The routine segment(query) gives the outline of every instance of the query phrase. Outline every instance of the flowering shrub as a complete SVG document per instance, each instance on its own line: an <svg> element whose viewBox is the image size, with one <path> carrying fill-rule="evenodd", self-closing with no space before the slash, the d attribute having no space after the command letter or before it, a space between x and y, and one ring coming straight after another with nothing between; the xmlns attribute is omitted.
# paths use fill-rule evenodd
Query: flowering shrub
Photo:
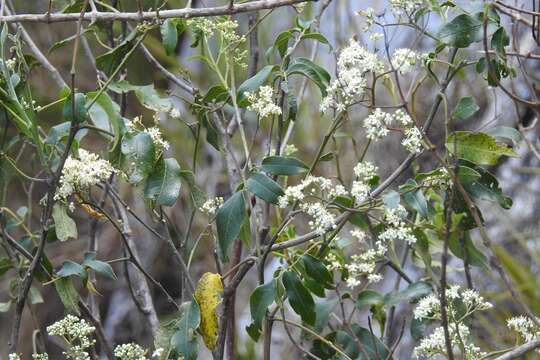
<svg viewBox="0 0 540 360"><path fill-rule="evenodd" d="M126 360L220 358L395 359L510 359L536 355L540 342L535 266L520 265L521 257L491 237L492 214L505 214L513 205L495 174L513 173L519 156L540 159L536 140L526 136L537 120L504 127L497 102L538 112L537 81L529 67L540 55L520 51L520 42L539 37L524 30L536 25L540 14L498 1L389 0L375 10L362 2L342 1L363 8L351 14L362 33L334 39L325 25L324 11L343 11L337 1L259 0L209 7L191 0L180 10L178 1L133 2L84 0L50 2L47 14L17 14L10 1L2 2L0 45L0 122L3 127L1 162L0 276L8 284L0 295L0 311L11 315L9 347L0 349L9 360L63 358L77 360L104 358ZM34 42L25 27L28 21L40 26L59 21L76 23L76 33L53 45L50 52L70 46L70 80ZM46 101L35 95L34 66L44 67L60 90ZM144 72L160 74L170 86L165 93L154 84L134 85L147 77L133 69L145 55ZM62 313L52 310L46 321L33 310L49 306L51 297L62 304ZM270 35L260 31L269 17L283 31ZM476 100L479 90L488 88L495 104ZM513 229L511 236L531 247L536 242ZM117 326L133 317L128 334L118 335ZM180 56L188 38L192 42L189 60ZM523 262L534 263L537 250L526 252ZM93 70L83 74L82 50ZM51 125L49 113L62 121ZM505 332L499 339L491 339L493 332ZM32 340L21 338L24 328ZM195 67L184 69L184 59ZM490 120L479 125L482 115Z"/></svg>

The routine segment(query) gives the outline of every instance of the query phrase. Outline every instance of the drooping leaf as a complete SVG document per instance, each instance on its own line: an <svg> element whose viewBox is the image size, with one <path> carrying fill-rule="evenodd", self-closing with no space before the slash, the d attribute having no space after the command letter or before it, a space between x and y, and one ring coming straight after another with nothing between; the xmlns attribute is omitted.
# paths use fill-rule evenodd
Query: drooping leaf
<svg viewBox="0 0 540 360"><path fill-rule="evenodd" d="M223 286L220 275L208 272L203 274L197 285L194 295L200 310L200 330L202 334L204 342L208 349L212 350L215 348L218 334L218 319L216 309L222 300Z"/></svg>
<svg viewBox="0 0 540 360"><path fill-rule="evenodd" d="M315 306L316 319L315 326L315 331L322 332L324 328L328 325L328 320L330 315L332 311L338 303L339 301L336 297L331 299L326 299L320 302L317 302Z"/></svg>
<svg viewBox="0 0 540 360"><path fill-rule="evenodd" d="M438 38L444 43L450 46L460 48L466 48L475 42L481 41L483 37L483 25L482 21L479 17L475 17L465 14L460 14L448 23L444 24L438 33ZM488 34L491 34L494 30L494 26L493 22L488 22Z"/></svg>
<svg viewBox="0 0 540 360"><path fill-rule="evenodd" d="M156 205L170 206L174 205L180 193L181 185L181 169L176 159L172 158L169 158L160 160L157 164L147 180L145 190L145 197L154 201Z"/></svg>
<svg viewBox="0 0 540 360"><path fill-rule="evenodd" d="M402 301L415 301L419 299L428 295L433 292L433 288L428 282L419 281L409 284L406 289L400 291L388 293L384 298L385 305L392 306L396 305Z"/></svg>
<svg viewBox="0 0 540 360"><path fill-rule="evenodd" d="M77 276L83 279L87 277L86 269L85 271L84 267L77 263L70 260L67 260L63 262L61 269L57 272L57 276L61 277L59 278L64 278L72 276Z"/></svg>
<svg viewBox="0 0 540 360"><path fill-rule="evenodd" d="M489 262L486 256L475 246L467 232L461 235L459 234L453 234L449 238L449 248L452 253L457 257L461 259L467 259L467 262L469 265L481 267L485 269L489 269Z"/></svg>
<svg viewBox="0 0 540 360"><path fill-rule="evenodd" d="M359 359L366 360L359 349L358 342L360 342L370 359L392 359L387 349L378 337L370 332L371 331L356 324L352 324L351 327L355 334L354 337L342 330L338 331L336 335L336 344L341 347L348 356L354 359Z"/></svg>
<svg viewBox="0 0 540 360"><path fill-rule="evenodd" d="M270 282L258 286L253 292L250 297L250 307L252 322L247 329L248 332L254 341L258 341L261 332L263 319L269 306L273 303L276 296L276 282L274 278Z"/></svg>
<svg viewBox="0 0 540 360"><path fill-rule="evenodd" d="M241 190L230 197L219 209L216 216L216 221L218 237L219 250L219 254L222 261L228 261L228 250L232 242L238 237L245 215L245 206L244 197Z"/></svg>
<svg viewBox="0 0 540 360"><path fill-rule="evenodd" d="M513 142L514 146L520 143L523 138L520 132L516 129L511 127L503 126L499 126L497 127L491 128L485 131L488 134L494 137L499 138L507 139Z"/></svg>
<svg viewBox="0 0 540 360"><path fill-rule="evenodd" d="M368 307L376 306L380 306L384 304L384 299L383 295L376 291L367 289L359 293L356 302L356 306L359 310L363 310Z"/></svg>
<svg viewBox="0 0 540 360"><path fill-rule="evenodd" d="M246 188L252 193L261 199L269 203L277 204L279 197L285 195L280 185L266 175L262 173L254 173L250 175L247 181Z"/></svg>
<svg viewBox="0 0 540 360"><path fill-rule="evenodd" d="M294 60L290 65L287 70L287 75L291 76L296 74L305 76L314 82L319 88L323 96L326 96L326 90L329 84L331 78L329 73L326 70L309 59L300 57Z"/></svg>
<svg viewBox="0 0 540 360"><path fill-rule="evenodd" d="M194 175L192 171L188 170L181 170L180 175L185 181L188 185L190 189L190 194L194 205L198 208L202 207L202 206L206 200L206 195L200 188L196 183Z"/></svg>
<svg viewBox="0 0 540 360"><path fill-rule="evenodd" d="M60 278L54 282L56 290L59 296L67 311L72 313L79 314L79 306L78 308L79 295L74 286L72 279L68 277Z"/></svg>
<svg viewBox="0 0 540 360"><path fill-rule="evenodd" d="M167 55L171 56L175 52L178 41L178 38L185 28L185 22L181 19L167 19L160 25L160 30L163 44Z"/></svg>
<svg viewBox="0 0 540 360"><path fill-rule="evenodd" d="M161 95L155 87L154 85L135 85L131 84L125 80L123 80L110 84L109 89L117 93L121 93L133 91L142 105L147 108L156 112L168 112L172 109L173 105L170 99Z"/></svg>
<svg viewBox="0 0 540 360"><path fill-rule="evenodd" d="M75 221L68 215L66 206L60 203L55 203L53 207L52 217L54 221L57 238L61 241L65 241L71 238L76 239L78 236L77 227Z"/></svg>
<svg viewBox="0 0 540 360"><path fill-rule="evenodd" d="M121 116L120 110L120 106L115 102L111 98L107 93L98 94L98 92L89 92L87 95L87 99L86 106L89 106L91 102L93 102L92 106L88 109L88 114L94 125L101 129L114 133L114 139L110 147L111 150L117 145L120 140L120 137L124 130L124 123Z"/></svg>
<svg viewBox="0 0 540 360"><path fill-rule="evenodd" d="M497 202L503 209L509 209L512 205L512 199L504 195L496 177L488 171L469 162L461 161L464 166L468 166L474 169L480 176L480 177L472 181L462 183L464 188L473 198Z"/></svg>
<svg viewBox="0 0 540 360"><path fill-rule="evenodd" d="M302 283L296 273L291 271L283 272L282 279L283 285L285 288L288 299L291 306L296 313L301 316L303 321L311 325L315 324L316 315L314 310L315 306L313 299L310 293Z"/></svg>
<svg viewBox="0 0 540 360"><path fill-rule="evenodd" d="M200 324L201 318L199 306L195 300L183 303L180 307L180 317L175 327L174 333L171 338L170 343L172 349L177 357L181 357L186 360L196 360L198 355L198 347L196 331Z"/></svg>
<svg viewBox="0 0 540 360"><path fill-rule="evenodd" d="M505 144L499 143L490 135L483 133L475 133L464 131L458 131L451 134L447 139L446 146L449 151L459 158L467 160L480 165L495 165L497 162L500 156L507 156L518 157L518 154L511 148Z"/></svg>
<svg viewBox="0 0 540 360"><path fill-rule="evenodd" d="M297 175L306 172L309 168L308 166L298 159L293 157L277 156L271 156L264 158L261 165L261 169L266 172L273 175L284 175L288 176L293 175Z"/></svg>

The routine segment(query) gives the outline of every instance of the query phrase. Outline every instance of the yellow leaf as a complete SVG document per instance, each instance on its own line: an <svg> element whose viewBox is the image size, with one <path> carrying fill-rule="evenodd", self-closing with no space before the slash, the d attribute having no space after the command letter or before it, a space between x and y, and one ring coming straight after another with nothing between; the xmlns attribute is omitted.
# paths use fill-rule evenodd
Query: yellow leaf
<svg viewBox="0 0 540 360"><path fill-rule="evenodd" d="M216 346L218 331L218 317L216 312L216 308L222 302L223 287L220 275L208 272L203 274L197 285L194 295L195 299L199 305L201 318L200 327L204 342L208 349L213 350Z"/></svg>

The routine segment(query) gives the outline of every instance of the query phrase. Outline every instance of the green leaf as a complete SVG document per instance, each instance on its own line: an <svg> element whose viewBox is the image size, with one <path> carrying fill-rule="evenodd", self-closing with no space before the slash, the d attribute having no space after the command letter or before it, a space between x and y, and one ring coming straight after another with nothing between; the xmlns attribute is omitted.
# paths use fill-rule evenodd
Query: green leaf
<svg viewBox="0 0 540 360"><path fill-rule="evenodd" d="M250 308L252 320L252 324L250 324L247 330L254 341L258 341L261 332L263 319L269 306L273 303L276 296L276 280L272 279L270 282L258 286L253 292L250 297Z"/></svg>
<svg viewBox="0 0 540 360"><path fill-rule="evenodd" d="M342 330L338 331L336 335L336 343L341 346L345 353L351 358L356 359L369 360L364 358L357 343L360 342L370 359L386 359L391 360L392 358L387 349L378 337L370 332L371 331L356 324L352 324L351 327L355 335L354 337Z"/></svg>
<svg viewBox="0 0 540 360"><path fill-rule="evenodd" d="M312 39L317 41L323 44L327 45L331 48L332 48L328 40L325 36L320 33L316 32L310 32L312 33L307 33L302 36L301 39L303 40L308 39Z"/></svg>
<svg viewBox="0 0 540 360"><path fill-rule="evenodd" d="M167 19L160 25L160 30L163 44L167 55L171 56L175 52L178 40L178 33L177 28L174 22L174 19Z"/></svg>
<svg viewBox="0 0 540 360"><path fill-rule="evenodd" d="M489 262L487 258L474 244L469 235L466 231L462 236L461 241L458 234L452 234L449 239L449 248L452 253L458 258L463 259L467 258L468 264L475 266L481 267L487 270L489 267Z"/></svg>
<svg viewBox="0 0 540 360"><path fill-rule="evenodd" d="M447 139L446 146L449 151L459 158L467 160L480 165L495 165L500 157L504 155L507 156L518 157L518 154L512 149L505 144L497 143L493 137L484 133L475 133L464 131L458 131L451 134Z"/></svg>
<svg viewBox="0 0 540 360"><path fill-rule="evenodd" d="M327 286L333 282L333 277L321 260L318 259L308 254L304 254L301 258L307 274L318 283L322 286Z"/></svg>
<svg viewBox="0 0 540 360"><path fill-rule="evenodd" d="M83 266L75 262L70 260L67 260L63 262L61 269L57 272L57 276L61 278L65 278L73 276L77 276L84 280L88 277L86 271Z"/></svg>
<svg viewBox="0 0 540 360"><path fill-rule="evenodd" d="M155 201L156 205L170 206L174 205L180 193L181 185L181 169L176 159L172 158L167 158L158 162L157 166L155 166L146 183L145 193L145 197Z"/></svg>
<svg viewBox="0 0 540 360"><path fill-rule="evenodd" d="M283 272L282 279L283 285L285 288L289 302L294 311L301 316L302 320L308 324L313 325L315 324L316 314L314 310L315 306L313 299L310 293L299 279L297 274L291 271Z"/></svg>
<svg viewBox="0 0 540 360"><path fill-rule="evenodd" d="M379 306L383 305L384 301L384 297L379 292L372 290L368 289L361 292L358 296L356 302L356 307L360 310L364 310L366 307Z"/></svg>
<svg viewBox="0 0 540 360"><path fill-rule="evenodd" d="M221 261L228 261L228 250L232 242L238 237L245 215L245 205L243 193L244 192L240 191L231 196L219 209L216 216L216 222L218 237L219 253Z"/></svg>
<svg viewBox="0 0 540 360"><path fill-rule="evenodd" d="M109 149L113 149L117 145L120 140L120 137L124 130L124 122L121 116L120 110L120 106L115 102L111 98L107 93L101 93L99 96L88 110L88 114L94 125L101 129L114 133L114 138ZM98 96L98 92L89 92L87 94L87 98L86 107Z"/></svg>
<svg viewBox="0 0 540 360"><path fill-rule="evenodd" d="M477 180L469 182L463 184L464 189L474 198L484 200L496 202L504 209L509 209L512 205L512 199L504 195L496 177L486 170L476 166L475 169L481 176Z"/></svg>
<svg viewBox="0 0 540 360"><path fill-rule="evenodd" d="M277 204L279 197L285 195L280 185L266 175L262 173L252 173L247 181L246 187L248 191L249 191L261 199L269 203Z"/></svg>
<svg viewBox="0 0 540 360"><path fill-rule="evenodd" d="M482 21L477 18L464 14L460 14L451 21L445 24L441 29L438 34L439 39L444 43L450 46L460 48L465 48L473 43L482 40Z"/></svg>
<svg viewBox="0 0 540 360"><path fill-rule="evenodd" d="M458 171L459 182L464 183L472 182L480 178L481 174L477 171L470 167L462 165L460 165Z"/></svg>
<svg viewBox="0 0 540 360"><path fill-rule="evenodd" d="M238 106L243 107L247 106L250 103L245 95L246 92L252 92L257 90L261 86L265 84L267 79L270 75L277 67L274 65L267 65L260 70L257 74L250 78L245 81L239 86L237 94L237 102Z"/></svg>
<svg viewBox="0 0 540 360"><path fill-rule="evenodd" d="M288 48L289 39L290 40L294 33L290 30L287 30L282 32L277 36L273 46L274 49L277 49L282 58L285 54Z"/></svg>
<svg viewBox="0 0 540 360"><path fill-rule="evenodd" d="M56 290L59 296L67 311L72 313L79 314L79 310L78 306L79 296L74 286L73 282L71 278L67 277L68 278L60 278L54 282Z"/></svg>
<svg viewBox="0 0 540 360"><path fill-rule="evenodd" d="M384 298L385 305L394 306L405 300L408 301L413 302L432 293L433 289L431 285L426 282L421 281L409 284L407 288L398 292L394 292L387 294Z"/></svg>
<svg viewBox="0 0 540 360"><path fill-rule="evenodd" d="M76 123L81 123L86 120L87 112L85 107L86 101L86 96L82 93L75 93L75 114L74 119ZM73 118L73 107L72 101L73 101L70 95L66 100L64 104L63 110L63 114L64 120L71 122Z"/></svg>
<svg viewBox="0 0 540 360"><path fill-rule="evenodd" d="M266 172L273 175L284 175L288 176L293 175L297 175L305 172L310 168L300 160L296 158L292 157L276 156L270 156L265 158L264 158L261 165L261 169Z"/></svg>
<svg viewBox="0 0 540 360"><path fill-rule="evenodd" d="M0 260L0 276L1 276L11 269L13 267L11 261L8 257L1 257Z"/></svg>
<svg viewBox="0 0 540 360"><path fill-rule="evenodd" d="M465 120L469 118L475 114L479 109L479 108L475 101L473 97L467 96L469 97L464 97L460 98L458 103L452 114L452 118L460 121Z"/></svg>
<svg viewBox="0 0 540 360"><path fill-rule="evenodd" d="M295 75L296 74L305 76L314 82L319 88L323 96L326 96L326 90L329 84L331 78L328 72L323 68L313 62L309 59L300 57L295 59L290 65L287 70L287 76Z"/></svg>
<svg viewBox="0 0 540 360"><path fill-rule="evenodd" d="M124 136L122 140L121 149L123 155L125 155L126 171L129 177L128 181L133 184L137 184L144 180L154 169L154 163L155 149L153 141L150 135L145 132L141 132L133 136Z"/></svg>
<svg viewBox="0 0 540 360"><path fill-rule="evenodd" d="M514 128L505 126L499 126L497 127L491 128L485 131L488 134L494 137L507 139L513 142L514 146L521 142L523 138L520 132Z"/></svg>
<svg viewBox="0 0 540 360"><path fill-rule="evenodd" d="M190 189L190 194L193 204L198 208L202 207L202 206L206 200L206 195L200 188L196 183L194 175L192 171L188 170L181 170L180 175L188 185Z"/></svg>
<svg viewBox="0 0 540 360"><path fill-rule="evenodd" d="M92 251L84 253L84 260L82 265L87 267L93 270L97 273L113 280L118 279L112 268L108 263L103 261L95 260L96 252Z"/></svg>
<svg viewBox="0 0 540 360"><path fill-rule="evenodd" d="M104 54L96 58L96 65L98 69L104 72L107 76L111 76L115 70L121 63L124 58L129 52L135 44L135 39L137 34L137 30L134 30L126 37L124 41L115 48Z"/></svg>
<svg viewBox="0 0 540 360"><path fill-rule="evenodd" d="M200 312L199 307L196 301L192 300L193 301L183 303L180 307L180 318L176 324L174 333L171 338L170 343L176 357L182 358L186 360L196 360L198 355L198 344L196 331L200 323Z"/></svg>
<svg viewBox="0 0 540 360"><path fill-rule="evenodd" d="M143 106L156 112L169 112L173 106L171 100L167 97L163 97L156 89L154 85L133 85L125 80L121 80L110 84L109 89L117 93L134 92L137 98Z"/></svg>
<svg viewBox="0 0 540 360"><path fill-rule="evenodd" d="M509 45L510 43L510 39L504 27L500 27L495 32L492 37L491 42L491 47L495 49L498 53L504 56L506 52L505 51L505 47Z"/></svg>
<svg viewBox="0 0 540 360"><path fill-rule="evenodd" d="M71 238L76 239L78 236L77 227L75 221L68 215L66 206L60 203L55 203L53 207L52 217L54 221L56 232L57 238L61 241L65 241Z"/></svg>
<svg viewBox="0 0 540 360"><path fill-rule="evenodd" d="M407 192L403 194L403 198L407 204L411 206L415 211L417 211L420 216L427 218L429 214L428 205L424 195L421 190L416 190L418 191L413 191Z"/></svg>
<svg viewBox="0 0 540 360"><path fill-rule="evenodd" d="M316 303L315 308L316 315L315 330L320 333L328 324L328 320L331 313L334 308L338 303L339 300L336 298L326 300Z"/></svg>

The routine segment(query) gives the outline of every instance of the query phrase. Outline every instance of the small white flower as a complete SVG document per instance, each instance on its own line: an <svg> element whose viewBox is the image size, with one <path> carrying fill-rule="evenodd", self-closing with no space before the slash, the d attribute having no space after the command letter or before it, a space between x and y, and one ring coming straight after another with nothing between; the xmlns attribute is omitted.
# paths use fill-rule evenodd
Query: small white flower
<svg viewBox="0 0 540 360"><path fill-rule="evenodd" d="M162 152L168 150L170 146L169 142L163 139L163 136L160 129L156 126L148 128L147 127L144 131L144 132L149 134L152 139L153 142L155 147L158 152Z"/></svg>
<svg viewBox="0 0 540 360"><path fill-rule="evenodd" d="M21 359L20 355L19 355L15 353L11 353L8 355L8 359L11 360L21 360Z"/></svg>
<svg viewBox="0 0 540 360"><path fill-rule="evenodd" d="M523 316L518 316L507 320L507 326L512 330L516 332L523 338L525 342L529 342L534 340L540 338L540 329L530 318Z"/></svg>
<svg viewBox="0 0 540 360"><path fill-rule="evenodd" d="M409 73L412 69L416 63L418 56L413 50L406 48L402 48L396 50L393 55L391 61L392 65L399 73L403 75Z"/></svg>
<svg viewBox="0 0 540 360"><path fill-rule="evenodd" d="M164 348L159 347L161 348L156 348L152 354L152 357L159 357L163 354L164 350Z"/></svg>
<svg viewBox="0 0 540 360"><path fill-rule="evenodd" d="M180 110L178 108L174 107L173 106L169 112L169 115L173 118L180 118L181 116Z"/></svg>
<svg viewBox="0 0 540 360"><path fill-rule="evenodd" d="M273 101L274 93L272 87L266 85L261 87L255 92L246 92L245 94L250 103L247 108L251 111L255 112L259 114L260 118L265 118L269 116L276 115L280 115L282 112L280 107L276 105Z"/></svg>
<svg viewBox="0 0 540 360"><path fill-rule="evenodd" d="M213 198L206 200L203 204L200 209L203 213L205 213L209 215L214 215L221 206L223 205L224 201L223 197L215 197L217 198Z"/></svg>
<svg viewBox="0 0 540 360"><path fill-rule="evenodd" d="M145 355L147 351L139 345L134 343L129 343L116 346L114 350L114 356L122 360L147 360Z"/></svg>
<svg viewBox="0 0 540 360"><path fill-rule="evenodd" d="M413 154L419 153L423 150L422 141L422 135L420 131L417 127L411 127L405 131L405 137L401 143L407 151Z"/></svg>
<svg viewBox="0 0 540 360"><path fill-rule="evenodd" d="M91 335L95 331L95 327L92 326L84 320L72 315L67 315L66 317L47 327L48 334L52 336L57 336L68 342L69 347L64 353L67 359L72 360L89 360L90 356L88 352L89 348L95 344L95 340L91 339Z"/></svg>
<svg viewBox="0 0 540 360"><path fill-rule="evenodd" d="M328 211L323 204L319 202L313 203L302 203L299 208L314 219L308 223L312 230L314 230L317 234L321 235L328 231L328 230L336 228L335 219L335 215Z"/></svg>
<svg viewBox="0 0 540 360"><path fill-rule="evenodd" d="M74 193L78 192L87 191L90 187L108 179L115 170L107 160L100 159L98 155L89 152L83 149L79 149L79 159L69 156L64 165L60 179L60 185L57 190L55 196L55 200L65 200Z"/></svg>
<svg viewBox="0 0 540 360"><path fill-rule="evenodd" d="M366 137L374 141L378 140L386 136L390 132L387 128L393 121L393 116L390 114L385 112L378 107L374 112L369 115L364 121L363 125L366 131Z"/></svg>

